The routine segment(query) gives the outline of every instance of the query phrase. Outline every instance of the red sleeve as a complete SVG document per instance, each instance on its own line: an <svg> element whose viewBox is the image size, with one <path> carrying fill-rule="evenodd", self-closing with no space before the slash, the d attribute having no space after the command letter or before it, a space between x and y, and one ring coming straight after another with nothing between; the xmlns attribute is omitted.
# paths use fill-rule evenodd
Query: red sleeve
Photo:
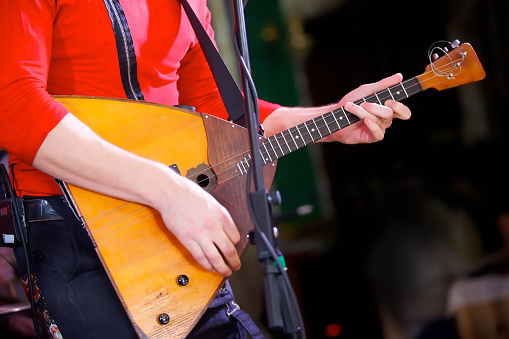
<svg viewBox="0 0 509 339"><path fill-rule="evenodd" d="M0 47L0 129L0 147L17 156L24 162L31 164L40 146L47 135L68 112L64 107L51 98L46 89L47 78L51 49L52 28L55 15L55 3L48 0L17 0L15 1L1 1L0 6L0 28L3 38Z"/></svg>
<svg viewBox="0 0 509 339"><path fill-rule="evenodd" d="M197 44L190 49L181 63L179 70L178 91L179 89L179 103L196 107L198 112L204 112L227 120L228 115L221 98L219 91L204 55L198 43ZM203 6L203 11L197 13L204 27L214 43L214 32L210 22L210 12L207 7ZM262 121L273 111L281 106L261 100L259 100L260 120Z"/></svg>
<svg viewBox="0 0 509 339"><path fill-rule="evenodd" d="M258 101L259 105L260 121L263 122L266 117L271 113L278 108L283 107L280 105L272 103L259 99Z"/></svg>

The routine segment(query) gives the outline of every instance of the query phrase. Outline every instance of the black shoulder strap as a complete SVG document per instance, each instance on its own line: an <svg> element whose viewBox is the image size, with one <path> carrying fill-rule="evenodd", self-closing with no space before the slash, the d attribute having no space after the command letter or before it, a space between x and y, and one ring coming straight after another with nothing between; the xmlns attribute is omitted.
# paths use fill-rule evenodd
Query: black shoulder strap
<svg viewBox="0 0 509 339"><path fill-rule="evenodd" d="M197 17L187 0L179 0L185 11L196 34L206 59L212 72L217 86L229 116L229 120L233 121L237 124L245 126L245 109L243 96L232 76L216 48Z"/></svg>
<svg viewBox="0 0 509 339"><path fill-rule="evenodd" d="M229 116L229 120L233 121L237 124L245 126L245 112L243 96L236 83L231 75L219 53L194 12L187 0L179 0L184 8L197 37L210 68ZM129 99L140 100L144 100L137 77L137 67L135 54L131 36L125 15L120 4L119 0L104 0L112 25L115 35L121 73L121 78L125 93Z"/></svg>
<svg viewBox="0 0 509 339"><path fill-rule="evenodd" d="M119 0L104 0L105 5L111 21L115 37L122 83L125 92L128 99L137 100L145 100L137 77L137 64L135 52L129 27Z"/></svg>

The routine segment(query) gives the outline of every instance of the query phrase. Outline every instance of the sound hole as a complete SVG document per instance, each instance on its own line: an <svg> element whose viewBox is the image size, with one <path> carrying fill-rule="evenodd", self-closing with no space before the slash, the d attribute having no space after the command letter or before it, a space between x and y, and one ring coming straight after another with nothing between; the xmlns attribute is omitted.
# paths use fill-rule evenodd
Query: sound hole
<svg viewBox="0 0 509 339"><path fill-rule="evenodd" d="M213 170L209 166L203 163L195 167L188 170L186 174L186 177L192 180L197 183L200 187L210 193L216 188L217 184L217 178Z"/></svg>
<svg viewBox="0 0 509 339"><path fill-rule="evenodd" d="M199 174L197 178L197 183L200 187L204 188L208 186L210 182L209 177L205 174Z"/></svg>

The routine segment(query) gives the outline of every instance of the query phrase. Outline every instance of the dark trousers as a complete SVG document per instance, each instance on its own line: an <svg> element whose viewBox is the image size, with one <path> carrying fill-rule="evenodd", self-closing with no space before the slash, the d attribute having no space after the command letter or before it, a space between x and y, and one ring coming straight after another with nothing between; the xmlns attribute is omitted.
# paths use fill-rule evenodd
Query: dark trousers
<svg viewBox="0 0 509 339"><path fill-rule="evenodd" d="M29 244L31 251L31 266L37 285L36 295L38 308L52 332L59 330L64 338L118 338L125 339L138 337L119 300L84 228L60 196L47 198L53 207L64 219L29 223ZM188 338L246 338L245 331L241 323L236 320L237 316L249 317L240 310L235 312L232 292L228 288L219 294ZM26 280L25 254L22 247L15 249L15 253L22 279ZM248 331L258 331L252 320L248 325Z"/></svg>

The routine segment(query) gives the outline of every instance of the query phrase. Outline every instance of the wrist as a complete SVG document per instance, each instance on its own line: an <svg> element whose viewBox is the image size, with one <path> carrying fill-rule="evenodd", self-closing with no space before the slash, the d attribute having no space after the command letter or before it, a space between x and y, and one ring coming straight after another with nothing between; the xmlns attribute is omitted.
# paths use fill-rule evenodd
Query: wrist
<svg viewBox="0 0 509 339"><path fill-rule="evenodd" d="M168 197L175 196L179 190L183 185L181 181L183 178L169 167L161 163L154 162L151 167L151 169L144 174L145 180L144 178L145 183L137 186L145 188L140 192L142 203L159 210L163 209L164 202Z"/></svg>

